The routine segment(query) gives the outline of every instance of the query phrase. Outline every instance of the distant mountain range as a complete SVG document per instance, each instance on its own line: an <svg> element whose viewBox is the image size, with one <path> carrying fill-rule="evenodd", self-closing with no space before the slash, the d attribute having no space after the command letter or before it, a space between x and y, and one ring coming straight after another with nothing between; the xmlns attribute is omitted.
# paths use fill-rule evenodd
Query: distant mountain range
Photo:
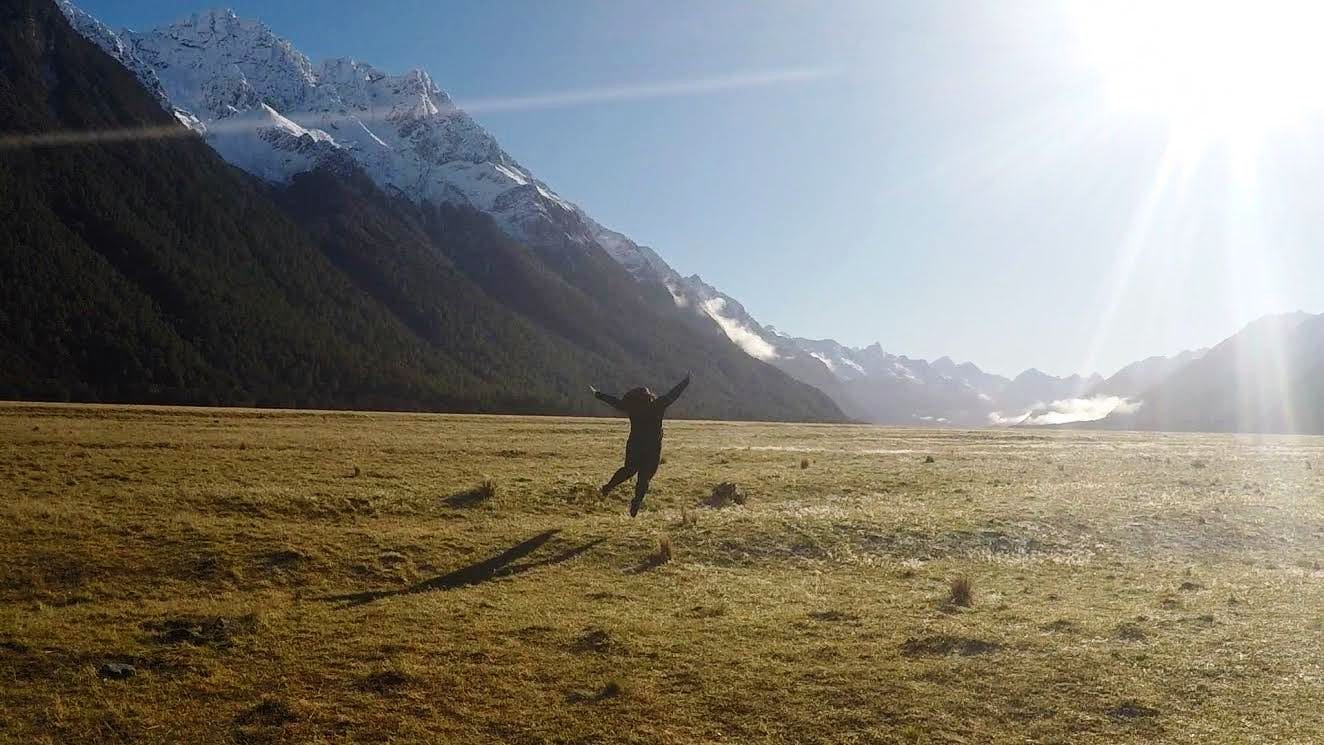
<svg viewBox="0 0 1324 745"><path fill-rule="evenodd" d="M1009 379L945 357L931 361L784 334L759 322L732 296L669 265L658 252L600 224L524 168L419 69L395 76L349 57L314 63L268 27L225 10L208 11L151 31L112 30L65 0L53 11L47 0L0 0L9 19L44 30L47 48L11 34L9 51L36 67L0 67L5 131L147 128L174 135L154 141L43 149L7 157L10 194L26 188L32 197L12 208L0 237L17 247L10 257L15 289L0 309L18 322L0 340L11 359L0 368L0 396L580 413L597 409L580 391L588 380L605 386L662 385L691 367L701 378L678 412L722 418L855 420L906 425L1066 424L1094 419L1096 426L1288 427L1251 405L1217 415L1217 405L1196 417L1194 391L1226 396L1226 362L1223 347L1137 361L1106 380L1096 374L1059 378L1031 369ZM1286 355L1289 377L1313 368L1303 351ZM1273 389L1310 401L1305 381ZM104 54L79 49L63 20ZM1274 336L1274 344L1305 344L1294 329ZM247 173L243 176L215 167L216 156ZM1247 341L1235 359L1263 350Z"/></svg>

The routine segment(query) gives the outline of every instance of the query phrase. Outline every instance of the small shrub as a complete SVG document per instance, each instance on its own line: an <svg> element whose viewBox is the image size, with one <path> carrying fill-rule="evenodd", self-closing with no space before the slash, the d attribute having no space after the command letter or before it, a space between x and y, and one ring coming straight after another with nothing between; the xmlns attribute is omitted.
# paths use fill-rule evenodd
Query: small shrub
<svg viewBox="0 0 1324 745"><path fill-rule="evenodd" d="M352 468L352 473L351 478L358 478L361 474L361 470L359 466L355 465Z"/></svg>
<svg viewBox="0 0 1324 745"><path fill-rule="evenodd" d="M1191 464L1192 468L1198 469L1202 469L1207 467L1207 463L1201 459L1195 459Z"/></svg>
<svg viewBox="0 0 1324 745"><path fill-rule="evenodd" d="M934 457L931 455L927 455L924 460L924 464L932 464L936 462Z"/></svg>
<svg viewBox="0 0 1324 745"><path fill-rule="evenodd" d="M805 470L809 468L810 464L810 460L807 458L802 458L800 462L800 469Z"/></svg>
<svg viewBox="0 0 1324 745"><path fill-rule="evenodd" d="M951 605L959 607L972 607L974 602L972 581L966 576L958 576L951 581L948 600Z"/></svg>
<svg viewBox="0 0 1324 745"><path fill-rule="evenodd" d="M681 512L681 520L680 527L685 528L697 525L698 520L698 516L697 512L682 507Z"/></svg>

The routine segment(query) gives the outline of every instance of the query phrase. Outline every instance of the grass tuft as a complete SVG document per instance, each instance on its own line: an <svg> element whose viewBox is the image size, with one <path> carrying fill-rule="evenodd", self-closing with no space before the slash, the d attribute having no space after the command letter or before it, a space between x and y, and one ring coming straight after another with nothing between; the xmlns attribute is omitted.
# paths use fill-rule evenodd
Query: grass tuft
<svg viewBox="0 0 1324 745"><path fill-rule="evenodd" d="M967 576L962 575L953 579L950 584L948 601L951 605L959 607L972 607L974 603L974 594L972 582Z"/></svg>
<svg viewBox="0 0 1324 745"><path fill-rule="evenodd" d="M267 697L251 708L240 714L237 720L240 724L275 726L280 726L298 721L299 717L293 707L285 699Z"/></svg>
<svg viewBox="0 0 1324 745"><path fill-rule="evenodd" d="M447 506L461 508L475 506L491 500L496 496L497 488L493 480L487 479L479 484L452 495L444 500Z"/></svg>
<svg viewBox="0 0 1324 745"><path fill-rule="evenodd" d="M810 466L810 460L807 458L802 458L800 462L800 470L807 470Z"/></svg>
<svg viewBox="0 0 1324 745"><path fill-rule="evenodd" d="M670 535L663 535L658 542L658 546L653 557L653 561L658 565L664 564L670 562L673 557L673 544Z"/></svg>
<svg viewBox="0 0 1324 745"><path fill-rule="evenodd" d="M721 508L732 504L739 505L745 504L746 498L735 483L727 481L721 483L714 487L710 495L704 503L708 506L714 508Z"/></svg>

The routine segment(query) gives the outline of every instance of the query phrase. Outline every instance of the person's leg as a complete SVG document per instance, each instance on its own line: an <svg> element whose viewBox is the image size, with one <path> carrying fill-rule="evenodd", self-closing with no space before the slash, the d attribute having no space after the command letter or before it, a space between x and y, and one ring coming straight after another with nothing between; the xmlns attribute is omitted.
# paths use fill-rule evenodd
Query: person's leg
<svg viewBox="0 0 1324 745"><path fill-rule="evenodd" d="M630 515L634 518L641 507L648 490L651 479L656 472L658 465L657 460L654 460L640 468L636 481L635 488L635 495L630 505Z"/></svg>
<svg viewBox="0 0 1324 745"><path fill-rule="evenodd" d="M634 475L638 469L635 465L627 463L626 465L616 471L608 483L601 488L601 492L604 496Z"/></svg>

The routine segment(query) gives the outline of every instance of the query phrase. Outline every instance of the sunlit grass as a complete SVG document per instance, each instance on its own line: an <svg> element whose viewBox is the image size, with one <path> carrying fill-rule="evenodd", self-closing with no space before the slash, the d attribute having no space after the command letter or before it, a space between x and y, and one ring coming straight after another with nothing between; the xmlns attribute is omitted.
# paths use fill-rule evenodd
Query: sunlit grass
<svg viewBox="0 0 1324 745"><path fill-rule="evenodd" d="M16 406L0 410L0 545L7 559L0 568L0 739L15 741L283 741L990 742L1307 741L1323 728L1324 659L1310 652L1324 633L1324 505L1320 439L1065 433L913 431L852 427L669 422L665 464L638 520L626 517L627 489L604 499L595 489L620 463L624 421ZM705 506L722 483L733 484L745 502ZM134 676L112 681L97 672L108 661L134 665ZM966 582L972 602L959 604L954 579Z"/></svg>

